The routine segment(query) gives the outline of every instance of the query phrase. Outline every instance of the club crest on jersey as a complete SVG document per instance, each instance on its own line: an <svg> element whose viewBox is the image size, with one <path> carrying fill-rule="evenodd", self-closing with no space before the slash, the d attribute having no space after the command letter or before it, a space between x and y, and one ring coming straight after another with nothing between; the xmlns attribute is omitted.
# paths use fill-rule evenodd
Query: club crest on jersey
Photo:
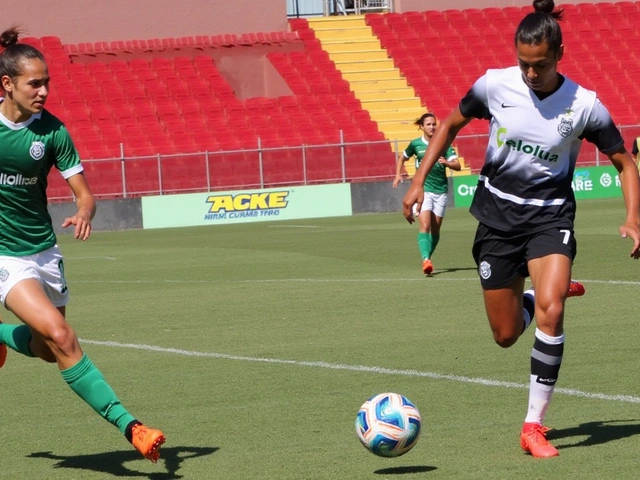
<svg viewBox="0 0 640 480"><path fill-rule="evenodd" d="M567 138L573 131L573 119L571 118L562 118L560 119L560 123L558 126L558 131L559 133L562 137Z"/></svg>
<svg viewBox="0 0 640 480"><path fill-rule="evenodd" d="M485 261L482 261L479 267L479 272L481 277L486 280L487 279L491 276L491 267L489 263Z"/></svg>
<svg viewBox="0 0 640 480"><path fill-rule="evenodd" d="M29 150L30 155L33 159L37 161L43 158L45 154L45 145L43 142L39 141L34 141L31 146Z"/></svg>
<svg viewBox="0 0 640 480"><path fill-rule="evenodd" d="M4 282L8 279L9 275L9 273L6 268L2 267L1 269L0 267L0 281Z"/></svg>

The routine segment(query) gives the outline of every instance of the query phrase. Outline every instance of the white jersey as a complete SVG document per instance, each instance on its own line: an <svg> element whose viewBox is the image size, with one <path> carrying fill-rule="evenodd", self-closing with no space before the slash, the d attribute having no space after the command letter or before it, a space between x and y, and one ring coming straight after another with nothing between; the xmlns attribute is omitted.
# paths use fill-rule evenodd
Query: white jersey
<svg viewBox="0 0 640 480"><path fill-rule="evenodd" d="M497 230L531 232L551 227L573 228L575 213L575 200L571 184L577 158L583 138L592 142L605 154L614 152L624 144L623 139L606 109L597 98L595 92L585 89L566 77L558 89L541 100L524 82L518 66L501 69L488 70L475 84L459 105L463 116L490 119L490 131L485 161L470 211L481 222Z"/></svg>

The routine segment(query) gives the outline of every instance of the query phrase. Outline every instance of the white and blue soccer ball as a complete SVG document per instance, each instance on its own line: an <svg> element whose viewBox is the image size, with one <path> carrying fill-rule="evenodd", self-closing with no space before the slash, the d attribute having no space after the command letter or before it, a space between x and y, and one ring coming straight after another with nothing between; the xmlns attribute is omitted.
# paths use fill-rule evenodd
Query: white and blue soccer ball
<svg viewBox="0 0 640 480"><path fill-rule="evenodd" d="M357 414L355 423L357 436L363 445L373 454L384 457L395 457L405 454L414 447L417 442L421 429L421 416L415 405L402 395L395 393L383 393L374 396L367 400L360 408Z"/></svg>

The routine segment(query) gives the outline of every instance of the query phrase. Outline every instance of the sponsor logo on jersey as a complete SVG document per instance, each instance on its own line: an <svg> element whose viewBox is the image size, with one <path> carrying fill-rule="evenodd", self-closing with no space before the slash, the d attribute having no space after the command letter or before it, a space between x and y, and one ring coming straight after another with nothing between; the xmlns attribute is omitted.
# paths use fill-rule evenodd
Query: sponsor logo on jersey
<svg viewBox="0 0 640 480"><path fill-rule="evenodd" d="M43 142L39 141L34 141L31 146L29 150L30 155L33 159L37 161L43 158L45 154L45 145Z"/></svg>
<svg viewBox="0 0 640 480"><path fill-rule="evenodd" d="M233 195L216 195L208 196L206 202L210 204L209 212L204 216L206 220L213 220L227 218L239 218L278 215L281 209L287 208L290 191L281 191L254 193L244 193Z"/></svg>
<svg viewBox="0 0 640 480"><path fill-rule="evenodd" d="M34 177L26 178L21 174L12 174L0 173L0 185L3 186L5 185L10 186L23 186L34 185L38 182L38 177Z"/></svg>
<svg viewBox="0 0 640 480"><path fill-rule="evenodd" d="M479 268L479 272L481 277L486 280L486 279L490 278L492 272L491 271L491 267L489 263L485 261L482 261Z"/></svg>
<svg viewBox="0 0 640 480"><path fill-rule="evenodd" d="M504 138L507 133L507 129L503 127L498 130L497 135L497 144L499 148L505 145L510 149L532 155L543 160L550 162L554 162L558 161L559 156L548 151L545 151L541 145L527 143L521 139L506 139Z"/></svg>

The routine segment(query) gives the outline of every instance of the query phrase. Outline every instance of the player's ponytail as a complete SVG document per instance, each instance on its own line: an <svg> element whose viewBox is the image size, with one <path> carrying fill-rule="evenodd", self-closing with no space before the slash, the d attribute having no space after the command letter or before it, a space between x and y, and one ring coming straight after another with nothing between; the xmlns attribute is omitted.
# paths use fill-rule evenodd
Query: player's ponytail
<svg viewBox="0 0 640 480"><path fill-rule="evenodd" d="M17 43L20 32L15 26L5 31L0 34L0 46L4 49Z"/></svg>
<svg viewBox="0 0 640 480"><path fill-rule="evenodd" d="M19 76L22 72L22 67L21 63L23 60L36 59L46 63L44 57L40 51L34 47L30 45L18 43L20 32L16 25L0 33L0 46L3 50L0 53L0 80L3 76L7 76L13 80Z"/></svg>
<svg viewBox="0 0 640 480"><path fill-rule="evenodd" d="M555 10L555 4L553 0L533 0L534 12L527 15L520 23L516 31L515 38L516 45L519 43L527 45L539 45L546 41L550 51L559 51L562 41L562 32L558 21L563 18L564 10Z"/></svg>
<svg viewBox="0 0 640 480"><path fill-rule="evenodd" d="M533 3L534 11L536 12L549 14L557 20L561 20L565 11L562 9L554 11L555 5L553 0L534 0Z"/></svg>

